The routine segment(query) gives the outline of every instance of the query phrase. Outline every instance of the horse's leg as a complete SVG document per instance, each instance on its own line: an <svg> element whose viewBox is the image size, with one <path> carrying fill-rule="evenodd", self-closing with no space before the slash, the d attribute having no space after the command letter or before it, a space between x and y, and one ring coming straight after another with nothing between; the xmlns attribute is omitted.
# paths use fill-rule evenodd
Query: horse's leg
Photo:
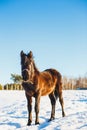
<svg viewBox="0 0 87 130"><path fill-rule="evenodd" d="M27 100L28 113L28 121L27 125L31 125L32 121L32 97L31 97L26 94Z"/></svg>
<svg viewBox="0 0 87 130"><path fill-rule="evenodd" d="M64 107L64 103L62 95L62 92L59 92L59 101L61 105L62 109L62 116L64 117L65 116Z"/></svg>
<svg viewBox="0 0 87 130"><path fill-rule="evenodd" d="M56 83L56 91L55 89L56 93L56 98L59 97L59 101L61 105L62 109L62 116L64 117L65 116L64 107L64 103L62 93L62 85L61 81L58 81L57 85Z"/></svg>
<svg viewBox="0 0 87 130"><path fill-rule="evenodd" d="M53 120L54 118L55 120L55 109L56 101L55 97L53 93L52 92L49 96L51 103L52 107L50 120L49 121Z"/></svg>
<svg viewBox="0 0 87 130"><path fill-rule="evenodd" d="M40 101L40 94L36 94L38 95L35 97L35 109L36 117L35 124L39 124L39 116L38 118L39 113Z"/></svg>

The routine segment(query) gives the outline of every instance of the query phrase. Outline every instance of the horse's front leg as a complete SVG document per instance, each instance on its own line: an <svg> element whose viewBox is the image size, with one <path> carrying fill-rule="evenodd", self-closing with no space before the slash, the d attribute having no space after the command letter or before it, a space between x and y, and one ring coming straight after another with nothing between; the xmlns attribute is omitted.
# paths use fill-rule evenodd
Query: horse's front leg
<svg viewBox="0 0 87 130"><path fill-rule="evenodd" d="M31 125L32 121L32 97L28 96L27 97L27 101L28 113L28 121L27 125Z"/></svg>
<svg viewBox="0 0 87 130"><path fill-rule="evenodd" d="M40 101L40 94L36 94L38 95L35 97L35 109L36 117L35 124L39 124L39 116L38 118L39 113Z"/></svg>

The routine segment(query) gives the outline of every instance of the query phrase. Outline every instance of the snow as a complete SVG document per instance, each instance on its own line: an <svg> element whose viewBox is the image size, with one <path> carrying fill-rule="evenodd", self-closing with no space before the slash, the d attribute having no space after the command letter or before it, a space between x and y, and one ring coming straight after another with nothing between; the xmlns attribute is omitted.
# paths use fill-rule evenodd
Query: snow
<svg viewBox="0 0 87 130"><path fill-rule="evenodd" d="M26 126L28 117L27 108L27 102L24 91L15 91L9 90L11 91L6 91L2 90L1 92L0 90L0 130L38 130L87 130L87 90L67 90L63 91L64 105L66 116L64 117L62 117L61 107L59 103L59 101L57 101L56 108L56 113L55 111L56 117L55 115L55 120L48 122L48 120L50 117L51 108L50 101L48 97L49 96L41 97L40 108L39 118L40 120L40 125L35 125L35 118L34 105L35 101L33 97L33 121L31 126Z"/></svg>

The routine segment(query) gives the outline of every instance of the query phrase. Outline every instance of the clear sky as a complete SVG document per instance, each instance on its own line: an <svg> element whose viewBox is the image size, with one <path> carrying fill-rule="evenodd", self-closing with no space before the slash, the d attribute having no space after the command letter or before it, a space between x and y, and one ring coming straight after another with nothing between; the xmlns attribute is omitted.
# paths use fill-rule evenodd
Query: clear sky
<svg viewBox="0 0 87 130"><path fill-rule="evenodd" d="M58 70L62 75L69 76L77 77L80 76L84 76L87 71L87 0L0 0L0 83L3 84L10 83L12 82L11 77L11 73L16 74L21 74L20 56L20 52L22 49L26 53L27 53L31 50L32 50L37 68L41 71L48 68L54 68Z"/></svg>

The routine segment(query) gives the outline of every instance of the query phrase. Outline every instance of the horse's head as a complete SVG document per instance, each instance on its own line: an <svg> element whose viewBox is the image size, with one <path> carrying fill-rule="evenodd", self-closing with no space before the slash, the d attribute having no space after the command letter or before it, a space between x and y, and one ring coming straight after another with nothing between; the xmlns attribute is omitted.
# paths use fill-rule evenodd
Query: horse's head
<svg viewBox="0 0 87 130"><path fill-rule="evenodd" d="M21 68L22 76L24 81L29 81L27 80L32 81L32 79L31 79L33 75L34 70L33 63L33 54L31 50L28 54L25 54L22 50L20 54L21 58Z"/></svg>

